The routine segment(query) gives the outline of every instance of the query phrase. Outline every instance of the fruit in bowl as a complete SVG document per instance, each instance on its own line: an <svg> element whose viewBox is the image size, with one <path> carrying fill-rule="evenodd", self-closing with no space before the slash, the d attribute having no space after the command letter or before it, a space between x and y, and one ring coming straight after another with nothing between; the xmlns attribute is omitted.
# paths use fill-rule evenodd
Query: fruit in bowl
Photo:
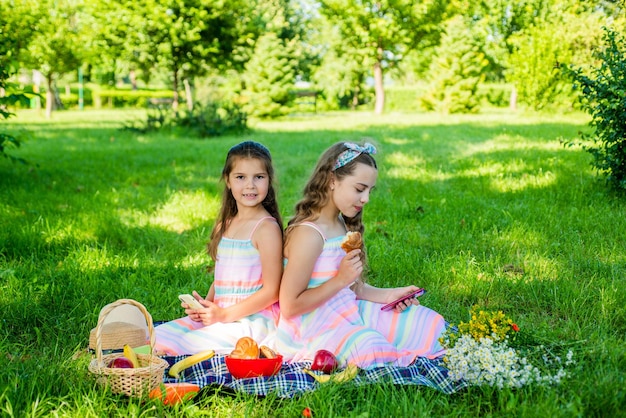
<svg viewBox="0 0 626 418"><path fill-rule="evenodd" d="M265 377L272 376L278 373L282 366L283 357L266 346L259 347L255 340L249 337L242 337L237 342L235 348L230 355L225 357L226 366L233 377L238 378Z"/></svg>
<svg viewBox="0 0 626 418"><path fill-rule="evenodd" d="M276 375L281 370L283 358L282 355L278 355L274 358L266 358L248 359L234 358L231 356L226 356L225 359L226 366L233 377L239 379L243 378L262 377L267 377Z"/></svg>

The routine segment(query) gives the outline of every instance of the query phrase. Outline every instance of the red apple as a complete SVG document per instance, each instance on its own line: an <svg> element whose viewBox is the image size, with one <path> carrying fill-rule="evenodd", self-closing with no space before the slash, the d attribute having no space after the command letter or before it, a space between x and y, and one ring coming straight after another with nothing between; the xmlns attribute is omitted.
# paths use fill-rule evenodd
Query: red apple
<svg viewBox="0 0 626 418"><path fill-rule="evenodd" d="M324 373L329 374L333 373L338 367L338 362L334 354L327 350L322 349L317 351L314 357L313 362L311 368L313 370L318 370Z"/></svg>
<svg viewBox="0 0 626 418"><path fill-rule="evenodd" d="M132 361L125 357L118 357L113 360L109 365L110 368L133 368L133 366Z"/></svg>

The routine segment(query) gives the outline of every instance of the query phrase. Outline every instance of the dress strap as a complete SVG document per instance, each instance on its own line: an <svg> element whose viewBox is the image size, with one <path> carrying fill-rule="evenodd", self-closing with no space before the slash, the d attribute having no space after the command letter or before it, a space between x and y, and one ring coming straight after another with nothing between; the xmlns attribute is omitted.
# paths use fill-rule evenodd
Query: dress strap
<svg viewBox="0 0 626 418"><path fill-rule="evenodd" d="M297 225L302 225L311 227L317 231L321 236L324 242L326 242L327 239L325 235L321 229L315 223L307 221L305 221Z"/></svg>
<svg viewBox="0 0 626 418"><path fill-rule="evenodd" d="M254 227L253 228L249 236L250 241L251 240L254 233L260 224L264 221L268 219L270 219L274 221L276 221L274 217L270 216L266 216L258 220Z"/></svg>

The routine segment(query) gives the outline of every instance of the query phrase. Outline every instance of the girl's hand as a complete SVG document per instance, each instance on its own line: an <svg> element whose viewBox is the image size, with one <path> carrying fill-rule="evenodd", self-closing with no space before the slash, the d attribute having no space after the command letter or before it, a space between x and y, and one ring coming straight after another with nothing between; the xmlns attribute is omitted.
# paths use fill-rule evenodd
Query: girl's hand
<svg viewBox="0 0 626 418"><path fill-rule="evenodd" d="M190 319L196 322L202 322L206 326L211 325L217 322L225 322L225 310L214 303L213 302L203 298L194 290L192 294L205 308L201 309L186 309L185 312L189 315Z"/></svg>
<svg viewBox="0 0 626 418"><path fill-rule="evenodd" d="M202 322L203 326L208 326L218 322L225 322L225 310L214 303L203 299L199 302L205 306L203 309L186 309L185 312L189 315L190 319L196 322Z"/></svg>
<svg viewBox="0 0 626 418"><path fill-rule="evenodd" d="M395 305L396 306L392 309L397 312L402 312L412 305L416 305L416 306L420 304L418 299L416 298L411 298L409 299L401 302Z"/></svg>
<svg viewBox="0 0 626 418"><path fill-rule="evenodd" d="M357 249L346 254L340 263L336 277L336 279L341 281L346 286L352 285L361 275L363 271L363 264L360 256L361 250Z"/></svg>
<svg viewBox="0 0 626 418"><path fill-rule="evenodd" d="M391 302L418 289L418 287L410 285L412 286L409 286L389 289L389 302ZM416 306L421 305L417 297L413 297L395 305L393 310L397 312L402 312L408 308L412 305Z"/></svg>

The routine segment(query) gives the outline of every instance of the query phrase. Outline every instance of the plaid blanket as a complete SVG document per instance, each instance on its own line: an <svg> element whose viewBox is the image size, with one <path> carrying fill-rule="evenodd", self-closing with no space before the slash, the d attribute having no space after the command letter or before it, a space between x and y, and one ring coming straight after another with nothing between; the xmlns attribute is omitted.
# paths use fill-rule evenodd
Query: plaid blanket
<svg viewBox="0 0 626 418"><path fill-rule="evenodd" d="M169 377L166 370L164 383L184 382L193 383L201 387L212 385L259 396L265 396L272 393L281 398L290 398L316 389L320 383L316 382L312 377L302 371L303 368L310 368L312 362L290 363L284 363L278 374L271 377L261 377L241 379L234 379L225 365L225 355L216 355L210 359L197 364L183 371L179 380ZM424 385L441 391L447 394L453 393L467 386L464 381L453 381L448 378L448 370L444 367L441 359L431 360L424 358L418 358L413 364L407 367L381 367L365 370L360 370L358 376L350 383L358 386L379 383L389 383L397 385ZM165 356L164 359L172 365L186 356Z"/></svg>

